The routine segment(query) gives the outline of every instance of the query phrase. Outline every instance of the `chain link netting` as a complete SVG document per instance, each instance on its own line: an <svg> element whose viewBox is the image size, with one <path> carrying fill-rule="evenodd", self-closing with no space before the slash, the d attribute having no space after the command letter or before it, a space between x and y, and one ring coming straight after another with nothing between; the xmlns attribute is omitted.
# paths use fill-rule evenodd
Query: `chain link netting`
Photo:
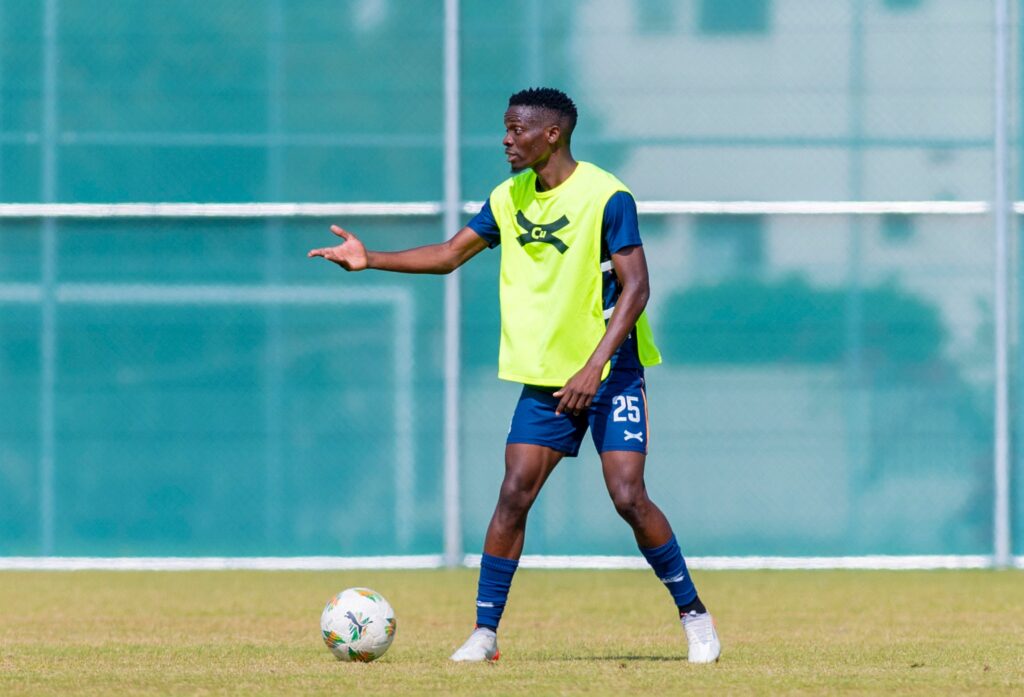
<svg viewBox="0 0 1024 697"><path fill-rule="evenodd" d="M436 553L443 547L444 287L436 278L377 274L350 275L305 258L305 250L330 243L328 223L343 222L375 248L397 249L444 239L439 216L405 219L0 221L0 555L358 555ZM652 277L651 317L666 363L649 371L652 440L647 483L692 555L988 554L992 551L993 467L992 221L981 215L642 215L641 228ZM574 153L617 173L641 200L986 201L992 199L993 22L989 5L948 0L846 0L810 5L792 0L461 3L461 185L464 199L481 200L508 174L499 150L506 97L526 85L563 87L581 106ZM0 0L0 202L440 201L443 197L443 3L429 0L108 2ZM497 251L484 253L462 270L460 449L465 550L477 551L501 481L504 438L518 389L497 381ZM586 449L554 473L530 518L527 554L633 553L635 544L605 495L597 458ZM48 427L53 431L52 474L40 467ZM1015 539L1024 539L1024 518L1017 512ZM52 384L50 417L42 392Z"/></svg>

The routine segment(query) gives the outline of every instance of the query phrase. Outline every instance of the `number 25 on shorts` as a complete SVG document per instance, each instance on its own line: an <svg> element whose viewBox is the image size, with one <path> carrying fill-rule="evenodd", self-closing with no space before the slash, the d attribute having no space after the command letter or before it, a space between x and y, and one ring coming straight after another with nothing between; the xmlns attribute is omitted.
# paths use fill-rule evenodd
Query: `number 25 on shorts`
<svg viewBox="0 0 1024 697"><path fill-rule="evenodd" d="M640 423L639 397L635 396L618 395L613 397L612 402L614 408L613 415L613 421L618 422L628 422Z"/></svg>

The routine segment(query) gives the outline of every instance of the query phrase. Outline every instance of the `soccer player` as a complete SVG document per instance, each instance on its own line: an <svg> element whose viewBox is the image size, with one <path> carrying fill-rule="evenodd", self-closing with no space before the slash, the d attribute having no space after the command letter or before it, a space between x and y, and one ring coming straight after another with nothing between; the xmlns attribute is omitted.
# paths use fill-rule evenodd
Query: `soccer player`
<svg viewBox="0 0 1024 697"><path fill-rule="evenodd" d="M616 177L594 165L574 160L569 144L577 119L577 107L565 93L552 88L534 88L512 94L504 119L504 150L514 175L494 189L478 214L446 242L394 252L369 251L354 234L333 225L330 230L345 240L341 245L311 250L307 256L326 258L348 271L371 269L410 273L448 274L488 247L501 246L500 280L501 330L499 378L524 384L507 439L504 478L485 540L478 585L476 629L451 657L453 661L485 661L499 658L496 634L523 547L527 515L545 481L562 458L576 456L589 427L599 455L606 485L616 510L632 528L638 547L674 599L688 642L688 661L705 664L719 659L720 645L712 618L699 597L666 516L648 497L644 481L648 434L644 368L661 362L644 310L649 294L648 271L638 228L636 204L629 190Z"/></svg>

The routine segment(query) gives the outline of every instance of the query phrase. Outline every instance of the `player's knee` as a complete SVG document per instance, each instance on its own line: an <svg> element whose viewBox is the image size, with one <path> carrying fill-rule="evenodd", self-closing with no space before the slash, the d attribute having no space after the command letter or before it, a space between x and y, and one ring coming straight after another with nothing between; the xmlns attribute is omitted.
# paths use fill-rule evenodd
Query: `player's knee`
<svg viewBox="0 0 1024 697"><path fill-rule="evenodd" d="M649 502L645 489L642 485L624 484L610 489L611 497L616 511L622 518L631 523L642 519Z"/></svg>
<svg viewBox="0 0 1024 697"><path fill-rule="evenodd" d="M526 516L536 496L533 487L529 487L514 479L507 479L503 484L500 491L498 505L498 513L506 519L516 520Z"/></svg>

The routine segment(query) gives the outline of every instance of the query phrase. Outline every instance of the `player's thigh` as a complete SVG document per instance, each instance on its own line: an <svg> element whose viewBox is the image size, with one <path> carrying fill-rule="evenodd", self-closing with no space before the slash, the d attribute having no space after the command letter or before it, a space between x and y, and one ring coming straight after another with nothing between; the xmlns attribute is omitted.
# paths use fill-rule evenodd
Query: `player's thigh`
<svg viewBox="0 0 1024 697"><path fill-rule="evenodd" d="M527 495L532 500L565 454L551 447L526 443L508 443L505 449L505 473L502 488L502 494Z"/></svg>
<svg viewBox="0 0 1024 697"><path fill-rule="evenodd" d="M613 499L634 498L641 496L646 490L644 478L646 455L639 452L610 450L601 453L602 470L606 486Z"/></svg>
<svg viewBox="0 0 1024 697"><path fill-rule="evenodd" d="M589 424L596 449L601 454L612 451L625 451L647 455L649 429L648 414L643 373L636 371L613 371L602 386L588 412Z"/></svg>

